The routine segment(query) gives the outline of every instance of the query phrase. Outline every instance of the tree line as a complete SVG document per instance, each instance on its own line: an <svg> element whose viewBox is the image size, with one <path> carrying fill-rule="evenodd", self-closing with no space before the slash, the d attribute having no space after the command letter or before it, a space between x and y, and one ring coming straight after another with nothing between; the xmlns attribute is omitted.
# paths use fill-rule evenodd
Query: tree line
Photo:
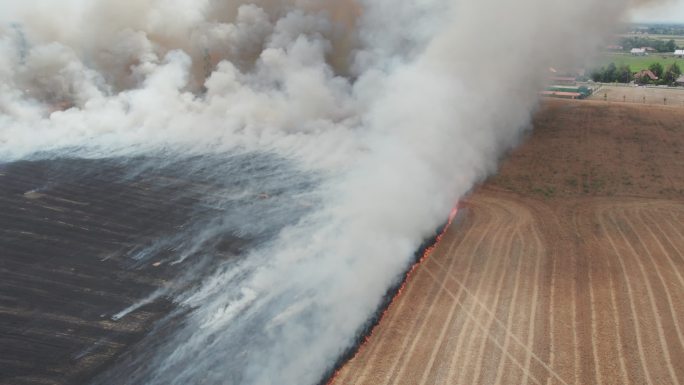
<svg viewBox="0 0 684 385"><path fill-rule="evenodd" d="M653 80L646 76L636 79L629 65L622 64L618 66L614 62L591 72L591 79L596 82L613 83L629 83L633 80L640 84L675 85L675 82L682 73L680 67L676 62L664 67L661 63L657 62L650 65L649 70L659 79Z"/></svg>
<svg viewBox="0 0 684 385"><path fill-rule="evenodd" d="M647 31L649 34L672 35L684 35L684 25L678 24L658 24L654 25L649 25Z"/></svg>
<svg viewBox="0 0 684 385"><path fill-rule="evenodd" d="M625 51L631 51L632 48L636 48L649 47L654 48L657 52L666 53L671 53L679 48L676 44L674 40L667 40L669 41L662 40L639 37L625 37L620 40L620 44Z"/></svg>

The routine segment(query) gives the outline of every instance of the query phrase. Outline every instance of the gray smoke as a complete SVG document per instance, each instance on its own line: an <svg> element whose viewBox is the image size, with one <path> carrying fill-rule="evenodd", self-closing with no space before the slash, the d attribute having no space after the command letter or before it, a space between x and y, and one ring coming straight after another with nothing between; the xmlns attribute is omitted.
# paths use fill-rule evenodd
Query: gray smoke
<svg viewBox="0 0 684 385"><path fill-rule="evenodd" d="M496 169L498 157L517 142L529 124L548 66L578 66L592 53L630 5L627 0L409 1L385 0L267 0L247 2L232 0L74 0L64 1L0 2L0 158L9 161L52 150L74 156L135 155L163 149L186 153L266 152L294 161L300 169L321 173L325 180L314 193L325 203L294 225L285 227L269 245L254 249L238 264L221 268L195 291L179 296L178 303L194 309L185 328L172 337L144 367L134 371L129 383L178 384L202 383L315 384L354 339L387 290L405 270L417 246L442 223L457 200Z"/></svg>

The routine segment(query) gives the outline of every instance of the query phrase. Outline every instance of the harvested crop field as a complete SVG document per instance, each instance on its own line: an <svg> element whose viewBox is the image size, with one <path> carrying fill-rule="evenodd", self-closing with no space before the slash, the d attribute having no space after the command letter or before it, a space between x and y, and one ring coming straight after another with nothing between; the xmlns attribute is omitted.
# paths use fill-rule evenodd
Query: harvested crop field
<svg viewBox="0 0 684 385"><path fill-rule="evenodd" d="M584 101L548 101L535 118L535 129L529 140L505 160L499 173L462 202L459 218L449 229L430 257L412 274L405 290L392 304L366 345L338 374L336 384L684 384L684 167L684 157L680 152L684 137L684 109Z"/></svg>

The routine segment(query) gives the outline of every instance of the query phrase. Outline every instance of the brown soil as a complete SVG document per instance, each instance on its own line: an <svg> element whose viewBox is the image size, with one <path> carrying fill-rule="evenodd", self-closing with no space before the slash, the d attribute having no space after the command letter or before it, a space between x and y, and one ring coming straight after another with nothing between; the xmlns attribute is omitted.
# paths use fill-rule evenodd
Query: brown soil
<svg viewBox="0 0 684 385"><path fill-rule="evenodd" d="M584 101L549 101L537 115L532 136L505 160L499 173L463 202L460 222L453 224L428 260L416 270L402 295L395 300L366 346L341 371L334 384L679 384L684 382L684 156L680 153L684 138L684 109Z"/></svg>

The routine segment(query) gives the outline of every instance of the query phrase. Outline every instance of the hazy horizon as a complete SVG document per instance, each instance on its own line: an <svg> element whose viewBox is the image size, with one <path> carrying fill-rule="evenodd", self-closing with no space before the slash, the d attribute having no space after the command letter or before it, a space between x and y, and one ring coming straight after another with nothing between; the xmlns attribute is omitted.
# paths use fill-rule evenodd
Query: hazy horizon
<svg viewBox="0 0 684 385"><path fill-rule="evenodd" d="M658 6L636 9L631 12L631 21L637 23L675 23L684 24L684 1L676 1Z"/></svg>

